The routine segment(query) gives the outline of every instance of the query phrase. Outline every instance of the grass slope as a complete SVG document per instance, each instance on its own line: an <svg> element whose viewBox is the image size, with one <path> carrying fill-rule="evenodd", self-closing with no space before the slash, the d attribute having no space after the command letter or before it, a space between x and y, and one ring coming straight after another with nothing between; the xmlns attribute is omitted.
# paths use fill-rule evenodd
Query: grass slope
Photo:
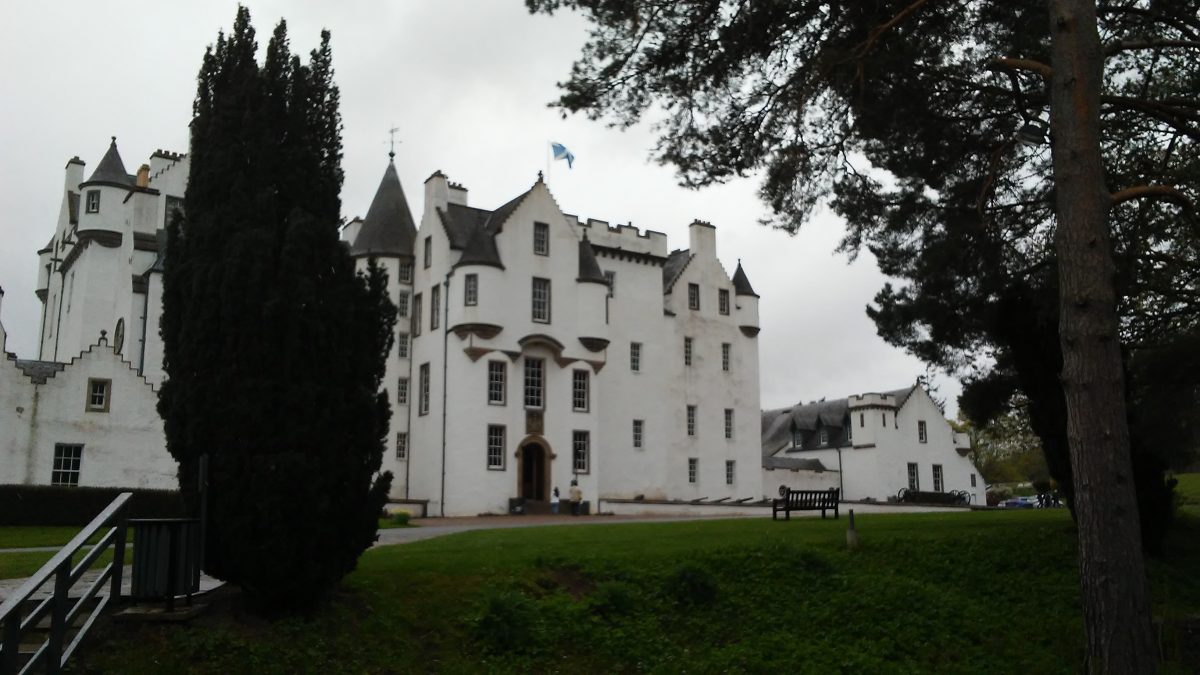
<svg viewBox="0 0 1200 675"><path fill-rule="evenodd" d="M233 597L192 627L107 625L90 648L82 669L104 672L628 672L986 672L1068 673L1078 671L1083 641L1073 527L1065 510L860 516L861 548L844 549L845 520L753 520L597 525L479 531L369 551L331 604L313 616L268 622L248 616ZM1169 543L1171 558L1151 563L1156 615L1169 618L1162 644L1172 659L1186 642L1170 620L1200 611L1198 524L1187 520Z"/></svg>

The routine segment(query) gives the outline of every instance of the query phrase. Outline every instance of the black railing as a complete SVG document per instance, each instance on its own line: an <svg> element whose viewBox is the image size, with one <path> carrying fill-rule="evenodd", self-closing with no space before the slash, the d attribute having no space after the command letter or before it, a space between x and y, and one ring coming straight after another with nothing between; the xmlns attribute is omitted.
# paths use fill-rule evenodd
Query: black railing
<svg viewBox="0 0 1200 675"><path fill-rule="evenodd" d="M121 594L127 525L120 519L132 494L124 491L37 572L0 605L0 675L31 672L41 664L47 673L59 673L102 611ZM80 595L72 598L72 588L92 566L111 546L114 557ZM21 652L27 637L36 632L49 614L49 632L40 644ZM111 527L75 566L72 561L90 539L105 527ZM53 578L53 591L34 606L33 597ZM76 620L94 599L96 603L78 626ZM110 588L107 595L99 593L106 585ZM32 611L23 611L32 604Z"/></svg>

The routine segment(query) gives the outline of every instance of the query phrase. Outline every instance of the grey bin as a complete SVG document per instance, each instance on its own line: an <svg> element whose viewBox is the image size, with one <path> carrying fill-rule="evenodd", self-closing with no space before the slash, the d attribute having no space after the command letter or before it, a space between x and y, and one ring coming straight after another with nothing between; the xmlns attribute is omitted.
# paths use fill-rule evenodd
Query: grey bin
<svg viewBox="0 0 1200 675"><path fill-rule="evenodd" d="M199 519L133 519L127 522L132 529L134 540L131 579L131 596L134 601L145 600L167 600L168 609L173 609L175 598L182 595L189 597L199 591L201 539Z"/></svg>

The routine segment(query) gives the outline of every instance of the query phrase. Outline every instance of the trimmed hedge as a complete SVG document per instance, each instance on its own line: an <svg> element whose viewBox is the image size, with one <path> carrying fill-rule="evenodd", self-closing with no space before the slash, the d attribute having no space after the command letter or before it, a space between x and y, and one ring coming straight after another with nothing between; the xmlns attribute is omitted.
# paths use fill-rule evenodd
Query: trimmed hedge
<svg viewBox="0 0 1200 675"><path fill-rule="evenodd" d="M82 526L88 523L124 491L134 493L126 508L125 518L161 518L186 517L193 514L178 491L160 490L83 487L9 485L0 485L0 525L45 526Z"/></svg>

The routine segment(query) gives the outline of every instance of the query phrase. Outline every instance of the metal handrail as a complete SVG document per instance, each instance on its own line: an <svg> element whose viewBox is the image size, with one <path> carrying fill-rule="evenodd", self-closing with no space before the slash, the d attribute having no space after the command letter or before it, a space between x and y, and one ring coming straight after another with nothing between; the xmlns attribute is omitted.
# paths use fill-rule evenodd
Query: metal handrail
<svg viewBox="0 0 1200 675"><path fill-rule="evenodd" d="M119 495L66 545L0 605L0 624L4 625L0 639L0 675L11 675L30 672L44 659L46 672L59 673L99 614L114 600L120 597L126 538L126 523L119 522L111 528L77 565L72 564L74 557L97 532L119 518L133 493L125 492ZM73 604L69 595L72 588L90 566L109 546L113 546L113 559ZM23 635L35 628L48 612L51 618L49 636L23 664L19 651ZM87 603L98 595L107 582L110 588L108 595L102 596L68 645L64 646L67 629ZM50 578L54 578L54 592L23 617L21 609Z"/></svg>

